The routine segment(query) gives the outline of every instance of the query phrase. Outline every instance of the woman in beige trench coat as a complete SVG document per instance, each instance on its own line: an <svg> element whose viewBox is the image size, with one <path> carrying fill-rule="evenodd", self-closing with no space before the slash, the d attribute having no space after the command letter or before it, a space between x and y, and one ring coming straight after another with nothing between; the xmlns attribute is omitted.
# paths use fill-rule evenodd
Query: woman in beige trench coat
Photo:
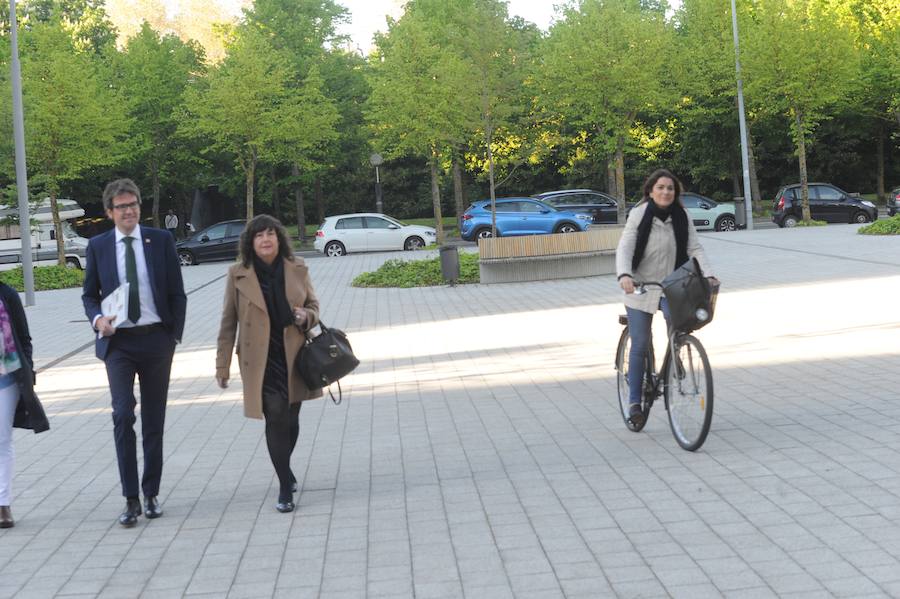
<svg viewBox="0 0 900 599"><path fill-rule="evenodd" d="M290 458L299 434L299 412L302 401L322 396L321 390L310 392L292 366L306 339L306 333L319 322L319 306L304 261L294 256L286 231L278 220L268 215L258 215L247 224L240 241L240 262L229 269L217 347L216 380L221 388L228 387L232 354L236 352L243 388L245 417L265 419L265 434L270 457L279 480L279 493L276 510L290 513L294 508L293 494L296 490L296 480L290 468Z"/></svg>

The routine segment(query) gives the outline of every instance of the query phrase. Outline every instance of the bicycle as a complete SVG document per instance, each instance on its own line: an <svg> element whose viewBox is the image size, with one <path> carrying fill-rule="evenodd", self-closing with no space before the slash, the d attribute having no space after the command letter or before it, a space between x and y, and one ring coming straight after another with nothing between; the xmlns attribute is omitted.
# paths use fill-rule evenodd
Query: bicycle
<svg viewBox="0 0 900 599"><path fill-rule="evenodd" d="M645 361L642 395L643 420L638 426L629 419L628 355L631 346L627 315L619 315L619 323L624 326L616 351L617 386L621 413L628 429L637 433L645 427L654 401L660 397L664 397L670 427L678 444L687 451L695 451L701 447L707 438L711 425L713 409L713 378L706 351L698 339L688 332L676 329L668 331L668 344L660 370L656 371L652 335ZM719 285L712 285L709 310L698 308L695 313L696 320L705 324L711 320ZM658 282L635 282L635 293L646 293L646 286L664 287Z"/></svg>

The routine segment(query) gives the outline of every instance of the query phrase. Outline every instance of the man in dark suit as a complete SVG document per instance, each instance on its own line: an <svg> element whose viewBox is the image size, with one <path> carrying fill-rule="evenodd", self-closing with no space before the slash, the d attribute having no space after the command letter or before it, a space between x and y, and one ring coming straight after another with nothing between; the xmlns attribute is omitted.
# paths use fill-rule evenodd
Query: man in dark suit
<svg viewBox="0 0 900 599"><path fill-rule="evenodd" d="M96 356L105 362L110 387L115 441L121 485L127 506L119 518L121 526L132 527L142 513L139 492L136 450L134 381L137 374L140 386L144 468L140 486L144 496L144 512L147 518L157 518L163 514L157 498L162 473L164 420L171 366L176 343L180 342L185 321L186 298L173 237L165 230L140 226L140 191L131 179L119 179L108 184L102 194L107 216L116 224L113 229L90 239L87 249L87 261L82 298L86 314L96 333ZM102 315L100 302L127 281L128 285L127 320L117 323L114 315Z"/></svg>

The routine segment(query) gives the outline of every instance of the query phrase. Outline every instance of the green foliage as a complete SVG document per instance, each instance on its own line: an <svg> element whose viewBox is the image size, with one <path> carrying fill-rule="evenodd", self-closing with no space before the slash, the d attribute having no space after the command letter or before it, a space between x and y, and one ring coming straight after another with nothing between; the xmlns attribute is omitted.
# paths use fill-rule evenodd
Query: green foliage
<svg viewBox="0 0 900 599"><path fill-rule="evenodd" d="M873 235L900 235L900 213L889 218L878 220L868 225L860 227L857 231L858 234Z"/></svg>
<svg viewBox="0 0 900 599"><path fill-rule="evenodd" d="M799 220L795 226L798 227L814 227L823 226L827 225L827 221L824 221L811 219L809 220Z"/></svg>
<svg viewBox="0 0 900 599"><path fill-rule="evenodd" d="M56 265L57 266L38 266L33 268L34 284L36 291L81 287L84 279L84 272L79 269ZM23 267L19 266L11 270L0 271L0 280L20 292L25 292Z"/></svg>
<svg viewBox="0 0 900 599"><path fill-rule="evenodd" d="M387 261L375 271L363 273L357 276L351 284L355 287L397 287L404 288L445 285L445 282L441 274L440 258L422 260L407 260L393 259ZM460 252L460 277L457 283L478 283L480 279L477 253Z"/></svg>
<svg viewBox="0 0 900 599"><path fill-rule="evenodd" d="M263 33L252 27L243 27L236 30L226 60L209 74L203 89L189 89L186 102L187 114L182 123L182 132L191 137L208 139L208 150L217 150L233 155L246 177L246 210L248 219L254 215L253 192L257 165L260 160L282 162L291 160L302 161L305 152L335 135L334 126L338 116L333 104L322 93L322 80L317 69L311 69L299 91L292 84L294 73L288 56L274 47Z"/></svg>

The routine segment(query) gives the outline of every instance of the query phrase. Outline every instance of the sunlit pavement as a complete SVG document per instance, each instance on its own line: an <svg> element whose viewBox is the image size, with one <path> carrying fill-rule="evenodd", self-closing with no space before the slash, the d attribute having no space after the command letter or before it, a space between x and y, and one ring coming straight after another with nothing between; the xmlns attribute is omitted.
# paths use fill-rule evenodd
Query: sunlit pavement
<svg viewBox="0 0 900 599"><path fill-rule="evenodd" d="M427 253L362 255L308 261L327 323L348 331L362 366L343 382L344 404L317 401L304 404L293 467L302 488L294 514L275 512L277 485L264 443L262 422L243 418L239 380L223 392L213 383L215 345L227 263L183 268L189 295L188 325L174 365L167 424L162 518L123 530L114 522L121 508L105 369L95 357L78 290L37 293L37 305L26 309L34 337L39 391L53 428L41 436L16 430L15 528L0 532L0 597L487 597L900 597L900 352L895 304L900 296L900 239L857 236L854 226L707 234L701 238L723 283L714 323L697 333L710 353L715 379L715 415L709 439L698 454L683 452L672 438L660 403L642 434L625 431L618 409L612 363L622 309L614 276L520 284L382 290L350 288L352 277L392 257L417 258Z"/></svg>

